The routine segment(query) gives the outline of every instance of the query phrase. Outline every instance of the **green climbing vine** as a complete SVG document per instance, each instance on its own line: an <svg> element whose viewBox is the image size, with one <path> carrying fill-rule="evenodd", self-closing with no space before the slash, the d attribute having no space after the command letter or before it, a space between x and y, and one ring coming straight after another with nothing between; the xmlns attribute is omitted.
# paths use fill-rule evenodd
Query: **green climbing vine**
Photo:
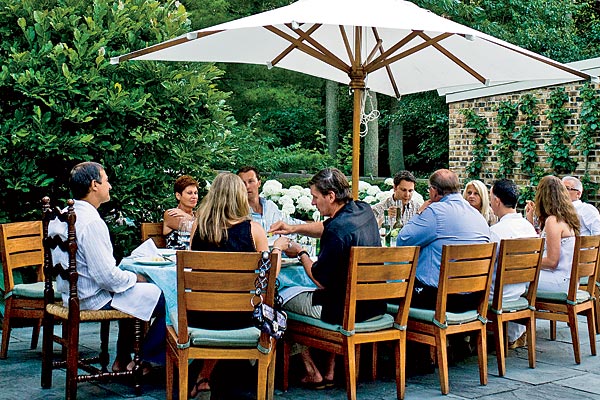
<svg viewBox="0 0 600 400"><path fill-rule="evenodd" d="M600 133L600 99L598 91L591 84L587 83L582 88L580 92L582 103L580 115L581 124L580 133L575 137L574 143L582 154L584 163L584 175L581 179L583 185L586 189L581 199L586 201L590 193L596 193L600 184L593 182L589 174L589 155L596 147L596 139Z"/></svg>
<svg viewBox="0 0 600 400"><path fill-rule="evenodd" d="M531 178L535 173L535 169L538 158L536 150L537 145L534 137L535 133L534 120L536 116L536 110L538 101L532 94L527 94L521 97L519 105L519 110L525 117L525 122L520 128L516 135L519 140L520 145L519 149L522 155L520 166L522 173L530 177Z"/></svg>
<svg viewBox="0 0 600 400"><path fill-rule="evenodd" d="M483 163L486 159L489 153L488 127L487 120L481 116L477 115L472 109L465 109L460 112L466 117L465 127L473 131L475 135L473 141L473 148L472 152L473 158L472 162L468 165L466 169L469 179L480 179L481 171L483 167Z"/></svg>
<svg viewBox="0 0 600 400"><path fill-rule="evenodd" d="M515 139L515 123L518 113L518 104L508 101L504 101L499 104L497 112L497 121L500 137L498 142L495 147L497 158L499 164L498 171L496 175L496 179L505 178L513 173L513 169L517 166L514 160L514 154L517 149L517 143Z"/></svg>
<svg viewBox="0 0 600 400"><path fill-rule="evenodd" d="M570 137L565 128L566 122L572 113L564 107L569 102L569 97L563 86L552 91L547 101L548 107L546 114L550 122L550 139L545 148L552 169L558 174L569 174L573 172L578 163L569 156L570 146Z"/></svg>

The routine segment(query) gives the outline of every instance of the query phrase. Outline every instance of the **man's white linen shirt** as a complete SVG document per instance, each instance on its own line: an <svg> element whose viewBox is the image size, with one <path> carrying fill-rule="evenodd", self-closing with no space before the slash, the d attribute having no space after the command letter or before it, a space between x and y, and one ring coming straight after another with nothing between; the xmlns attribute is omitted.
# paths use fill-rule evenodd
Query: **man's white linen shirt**
<svg viewBox="0 0 600 400"><path fill-rule="evenodd" d="M379 203L372 206L372 209L378 222L383 221L384 215L384 210L386 210L393 206L398 207L401 215L402 226L406 224L417 212L424 202L421 196L414 192L410 201L404 206L401 200L394 200L393 195L387 198Z"/></svg>
<svg viewBox="0 0 600 400"><path fill-rule="evenodd" d="M580 223L580 235L583 236L600 235L600 213L597 208L592 205L588 203L585 203L580 200L575 200L573 204L579 217Z"/></svg>
<svg viewBox="0 0 600 400"><path fill-rule="evenodd" d="M77 246L76 258L78 277L78 293L80 300L80 306L82 310L99 310L112 300L112 293L122 293L136 284L137 278L135 273L119 269L113 256L113 250L108 228L95 207L86 201L80 200L75 200L76 225L75 223ZM67 224L54 219L49 226L49 236L58 235L65 241L67 237ZM68 254L58 248L52 251L52 255L54 264L61 263L64 269L68 269ZM69 283L58 276L57 281L57 288L62 294L63 301L66 307L68 301Z"/></svg>
<svg viewBox="0 0 600 400"><path fill-rule="evenodd" d="M528 238L538 237L533 225L528 221L519 213L510 213L505 215L495 224L490 227L491 240L499 243L503 239ZM518 299L526 290L526 283L518 283L516 284L504 285L503 292L503 301L513 301ZM496 269L494 272L490 294L490 299L494 298L493 297L496 274Z"/></svg>

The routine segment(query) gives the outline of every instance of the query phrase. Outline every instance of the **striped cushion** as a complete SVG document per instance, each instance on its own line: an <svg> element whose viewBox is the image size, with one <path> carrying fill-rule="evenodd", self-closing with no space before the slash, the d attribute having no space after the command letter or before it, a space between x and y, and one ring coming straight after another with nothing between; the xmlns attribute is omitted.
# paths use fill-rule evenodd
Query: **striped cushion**
<svg viewBox="0 0 600 400"><path fill-rule="evenodd" d="M355 333L372 332L392 328L394 323L394 318L390 315L386 314L360 323L355 323ZM342 332L343 330L342 325L330 324L322 321L322 320L287 311L288 317L291 320L300 322L331 331Z"/></svg>

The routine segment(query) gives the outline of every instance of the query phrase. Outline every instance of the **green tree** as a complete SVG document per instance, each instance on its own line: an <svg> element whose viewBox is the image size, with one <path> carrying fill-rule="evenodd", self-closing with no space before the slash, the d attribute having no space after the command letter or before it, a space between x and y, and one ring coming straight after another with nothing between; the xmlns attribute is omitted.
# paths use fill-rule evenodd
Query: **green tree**
<svg viewBox="0 0 600 400"><path fill-rule="evenodd" d="M226 139L235 122L225 104L227 96L214 86L223 72L211 64L195 64L144 62L130 62L115 66L109 64L109 57L147 46L185 32L190 28L186 9L177 2L162 3L151 0L0 0L0 93L1 134L0 139L0 186L5 190L0 202L0 221L39 218L39 199L48 194L58 205L68 197L67 182L69 169L76 163L93 159L105 165L113 188L111 202L100 209L109 219L123 224L110 224L119 254L139 241L137 222L161 218L163 209L174 206L171 190L173 180L184 172L201 179L212 176L211 166L214 160L232 157Z"/></svg>

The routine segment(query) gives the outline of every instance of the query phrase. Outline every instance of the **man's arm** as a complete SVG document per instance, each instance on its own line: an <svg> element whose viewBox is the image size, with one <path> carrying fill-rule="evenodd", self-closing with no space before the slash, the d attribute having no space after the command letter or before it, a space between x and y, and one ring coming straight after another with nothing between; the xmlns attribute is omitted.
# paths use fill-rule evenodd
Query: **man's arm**
<svg viewBox="0 0 600 400"><path fill-rule="evenodd" d="M436 239L437 233L437 223L435 214L431 207L427 207L422 213L414 216L400 231L397 240L397 246L423 246L427 245Z"/></svg>
<svg viewBox="0 0 600 400"><path fill-rule="evenodd" d="M282 235L297 234L316 238L320 238L323 232L323 222L309 222L304 224L292 225L286 223L282 221L276 221L270 228L268 232L270 233Z"/></svg>
<svg viewBox="0 0 600 400"><path fill-rule="evenodd" d="M585 203L587 207L584 207L582 218L582 222L587 226L589 230L591 235L600 235L600 213L596 207L591 204Z"/></svg>

